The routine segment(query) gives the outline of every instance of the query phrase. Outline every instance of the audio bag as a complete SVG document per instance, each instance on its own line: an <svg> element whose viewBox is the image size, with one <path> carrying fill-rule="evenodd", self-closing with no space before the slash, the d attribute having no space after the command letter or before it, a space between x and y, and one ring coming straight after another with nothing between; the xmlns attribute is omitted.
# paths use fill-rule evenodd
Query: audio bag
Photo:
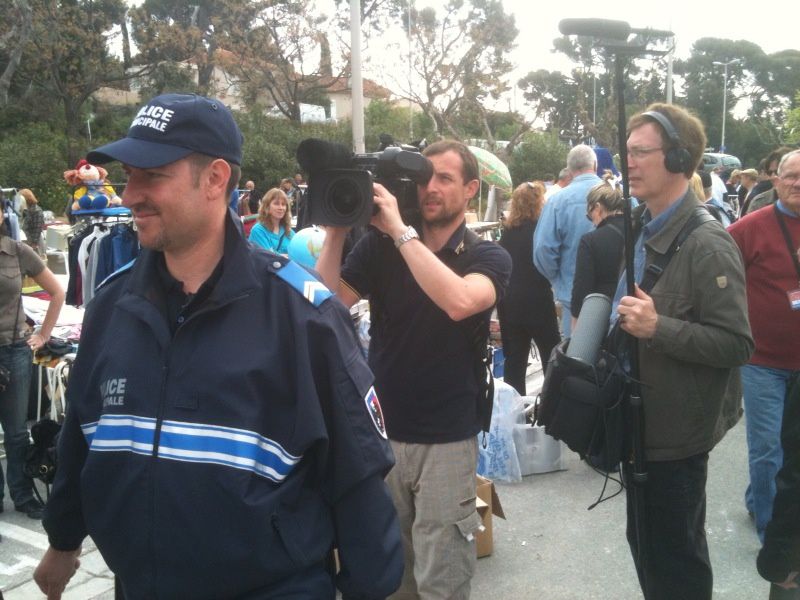
<svg viewBox="0 0 800 600"><path fill-rule="evenodd" d="M569 338L555 347L551 354L543 387L540 393L535 414L537 423L544 426L547 434L566 443L569 448L584 457L590 456L595 457L595 464L606 471L611 470L622 460L624 447L622 401L625 389L626 379L616 357L605 349L601 349L598 360L592 365L567 355Z"/></svg>

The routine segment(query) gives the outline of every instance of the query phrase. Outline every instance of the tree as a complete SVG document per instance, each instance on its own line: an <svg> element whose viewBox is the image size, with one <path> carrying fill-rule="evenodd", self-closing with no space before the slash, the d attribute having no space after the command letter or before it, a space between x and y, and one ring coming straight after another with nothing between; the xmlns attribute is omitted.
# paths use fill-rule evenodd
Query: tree
<svg viewBox="0 0 800 600"><path fill-rule="evenodd" d="M193 0L191 4L180 0L146 0L140 7L129 12L133 38L139 50L138 63L153 65L163 62L186 63L197 68L197 91L203 95L218 94L219 90L212 89L214 70L221 58L218 50L228 48L232 34L242 35L249 31L254 17L264 3L272 0L258 0L251 2L244 0Z"/></svg>
<svg viewBox="0 0 800 600"><path fill-rule="evenodd" d="M32 9L26 0L13 0L10 12L0 15L0 52L0 56L5 55L5 67L0 78L0 105L6 105L8 101L8 93L14 73L19 66L22 57L23 49L29 39L32 27Z"/></svg>
<svg viewBox="0 0 800 600"><path fill-rule="evenodd" d="M125 3L121 0L77 0L54 2L47 0L29 0L31 11L31 33L23 49L23 57L15 76L24 84L25 94L21 101L28 102L35 97L37 101L42 98L58 102L63 112L66 135L66 155L68 163L73 164L82 152L80 139L87 100L100 88L124 84L131 75L125 73L119 60L109 53L108 47L114 36L111 32L125 16Z"/></svg>
<svg viewBox="0 0 800 600"><path fill-rule="evenodd" d="M256 15L252 28L239 34L232 34L229 47L236 57L227 67L237 80L248 102L252 104L259 102L273 107L293 122L301 122L301 103L328 106L325 91L345 80L347 70L346 57L340 55L334 65L331 53L331 45L327 35L329 18L319 12L314 4L305 0L286 0L266 3Z"/></svg>
<svg viewBox="0 0 800 600"><path fill-rule="evenodd" d="M566 159L569 149L567 145L560 141L555 133L529 133L524 136L522 141L513 152L509 164L509 168L514 184L517 185L525 181L542 180L546 173L557 174L566 164Z"/></svg>
<svg viewBox="0 0 800 600"><path fill-rule="evenodd" d="M616 151L618 144L617 91L614 78L616 56L611 51L598 45L593 37L563 37L554 40L554 48L579 64L569 75L544 70L532 71L517 83L525 99L532 104L536 118L544 121L546 130L557 132L560 137L572 144L590 141ZM665 70L664 57L644 53L624 61L625 105L637 110L653 102L664 100L664 78L660 74ZM658 51L665 38L644 32L634 43Z"/></svg>
<svg viewBox="0 0 800 600"><path fill-rule="evenodd" d="M441 11L441 17L434 8L410 9L410 21L404 13L404 27L413 47L410 68L412 74L406 82L394 77L395 91L419 105L424 113L434 123L434 137L451 136L457 138L464 137L455 120L457 110L471 102L482 105L485 99L496 98L507 89L504 79L512 68L506 57L513 45L517 32L513 16L505 14L500 0L448 0Z"/></svg>
<svg viewBox="0 0 800 600"><path fill-rule="evenodd" d="M786 142L792 144L796 144L800 143L800 91L798 91L795 96L795 102L796 108L791 109L788 114L785 128Z"/></svg>
<svg viewBox="0 0 800 600"><path fill-rule="evenodd" d="M745 135L752 147L744 147L734 144L726 144L738 156L760 154L756 147L774 147L785 143L784 126L790 111L797 106L796 92L800 87L800 50L786 50L768 55L757 45L743 40L736 41L716 38L702 38L693 45L689 60L676 62L676 72L684 76L687 106L705 123L708 139L715 140L721 137L721 117L724 69L713 62L726 63L738 59L740 63L728 65L728 76L726 105L727 109L726 122L735 132L736 126L730 116L740 101L747 106L747 124L756 135Z"/></svg>
<svg viewBox="0 0 800 600"><path fill-rule="evenodd" d="M425 138L429 138L433 132L431 124L421 113L413 112L407 107L396 106L390 102L382 100L372 100L365 110L365 146L368 151L376 151L380 145L379 135L384 134L389 134L399 143L410 143ZM410 127L414 133L414 140L410 139Z"/></svg>

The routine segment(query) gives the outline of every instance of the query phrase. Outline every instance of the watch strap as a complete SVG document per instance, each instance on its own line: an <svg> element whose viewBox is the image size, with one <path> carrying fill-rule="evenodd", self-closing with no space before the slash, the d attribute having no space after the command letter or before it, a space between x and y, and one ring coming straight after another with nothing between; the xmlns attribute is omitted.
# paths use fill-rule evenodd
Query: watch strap
<svg viewBox="0 0 800 600"><path fill-rule="evenodd" d="M416 230L410 225L403 234L394 242L397 249L398 248L407 242L413 239L419 239L419 236Z"/></svg>

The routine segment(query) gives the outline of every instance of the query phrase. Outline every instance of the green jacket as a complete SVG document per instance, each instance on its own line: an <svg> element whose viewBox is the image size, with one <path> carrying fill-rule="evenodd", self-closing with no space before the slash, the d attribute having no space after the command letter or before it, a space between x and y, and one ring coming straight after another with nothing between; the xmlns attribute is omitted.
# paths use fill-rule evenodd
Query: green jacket
<svg viewBox="0 0 800 600"><path fill-rule="evenodd" d="M639 341L640 376L644 404L646 459L656 461L677 460L710 450L738 420L742 414L739 366L746 364L755 347L749 326L743 262L738 247L717 221L713 220L697 227L672 258L651 292L659 318L654 338ZM689 190L685 199L665 226L646 243L647 265L651 263L656 253L665 253L698 203L696 197ZM643 205L634 210L634 235L639 235Z"/></svg>

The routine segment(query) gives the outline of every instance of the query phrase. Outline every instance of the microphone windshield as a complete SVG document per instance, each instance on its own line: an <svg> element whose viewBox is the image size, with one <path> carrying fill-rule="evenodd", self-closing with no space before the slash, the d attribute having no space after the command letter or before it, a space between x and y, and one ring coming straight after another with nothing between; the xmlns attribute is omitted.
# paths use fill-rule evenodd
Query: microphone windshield
<svg viewBox="0 0 800 600"><path fill-rule="evenodd" d="M594 365L597 360L601 346L607 332L612 303L609 297L598 293L594 293L586 296L583 302L576 326L567 348L566 355L580 360L590 365Z"/></svg>
<svg viewBox="0 0 800 600"><path fill-rule="evenodd" d="M327 169L340 168L346 168L350 166L353 155L352 151L342 144L330 142L316 138L307 138L299 143L296 153L298 163L304 172L312 173Z"/></svg>
<svg viewBox="0 0 800 600"><path fill-rule="evenodd" d="M570 18L559 21L559 31L564 35L569 35L588 36L592 37L625 41L631 33L631 28L628 22L616 20L588 18Z"/></svg>

